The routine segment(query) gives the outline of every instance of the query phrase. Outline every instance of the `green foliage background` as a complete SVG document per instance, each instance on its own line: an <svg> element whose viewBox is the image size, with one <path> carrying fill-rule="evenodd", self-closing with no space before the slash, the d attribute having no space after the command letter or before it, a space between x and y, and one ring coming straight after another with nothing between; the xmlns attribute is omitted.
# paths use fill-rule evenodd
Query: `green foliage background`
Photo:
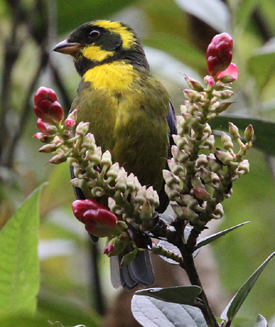
<svg viewBox="0 0 275 327"><path fill-rule="evenodd" d="M90 250L86 234L72 216L70 205L74 198L67 165L49 166L46 155L38 154L39 143L31 136L36 133L35 118L32 112L32 92L41 85L55 88L65 108L74 96L79 80L70 58L51 53L51 48L80 24L93 19L118 19L130 24L136 29L147 49L152 70L168 89L176 111L183 100L181 89L185 86L182 73L197 78L206 74L205 47L216 33L225 31L230 33L234 40L234 62L239 67L240 78L234 83L235 101L229 113L232 117L217 119L215 127L226 126L227 121L236 119L241 128L253 119L256 135L255 149L248 153L252 171L235 184L233 197L224 203L226 216L216 225L221 230L250 219L250 224L218 241L214 246L224 297L228 300L260 264L275 248L274 234L275 230L274 154L275 84L275 24L274 20L275 4L274 0L229 0L224 3L220 0L213 0L213 8L208 1L136 0L84 0L77 2L70 0L29 0L15 1L1 0L0 5L0 28L1 114L2 130L7 147L1 142L2 149L0 167L0 226L4 225L25 198L44 181L49 181L42 194L40 211L41 221L39 235L41 242L41 287L38 299L38 314L52 321L61 321L64 325L83 324L90 326L98 325L99 320L94 311L90 309L90 301L95 308L96 299L91 296L89 264ZM275 283L273 262L265 271L249 296L240 312L239 317L251 317L254 322L258 312L270 320L275 313L274 306ZM11 71L9 88L4 88L7 79L5 55L9 42L20 51ZM109 279L108 264L101 258L100 271L104 281ZM15 8L20 8L17 21L21 28L13 35ZM39 69L43 51L49 52L50 62ZM112 292L109 282L104 283L104 294L111 302ZM219 25L221 13L226 13L228 20ZM59 75L60 81L55 78L50 65L55 67ZM20 136L14 147L10 146L17 132ZM244 123L238 119L244 117L248 120ZM12 160L7 160L12 149ZM262 124L261 119L268 120L267 124ZM245 326L244 320L240 320L240 325ZM6 257L1 253L1 262ZM152 53L152 48L160 51ZM25 15L34 19L25 19Z"/></svg>

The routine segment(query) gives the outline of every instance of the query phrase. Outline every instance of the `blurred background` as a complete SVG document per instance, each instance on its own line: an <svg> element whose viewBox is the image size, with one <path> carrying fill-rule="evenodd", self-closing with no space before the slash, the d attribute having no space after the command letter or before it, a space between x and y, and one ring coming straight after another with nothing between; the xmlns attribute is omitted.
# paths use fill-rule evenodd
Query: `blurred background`
<svg viewBox="0 0 275 327"><path fill-rule="evenodd" d="M214 127L226 127L229 119L243 128L252 121L256 132L255 148L248 153L252 171L234 184L232 197L224 202L225 216L221 221L215 221L210 227L217 231L247 221L251 223L217 241L206 254L206 264L199 255L196 259L208 289L212 295L215 312L219 315L227 302L250 275L275 249L275 196L274 187L275 165L275 131L273 122L275 118L275 39L274 0L115 0L43 0L0 0L0 102L0 228L9 219L22 201L42 182L49 181L41 197L41 219L39 253L41 264L41 286L38 302L38 312L51 321L59 321L66 325L83 324L87 326L134 326L130 317L128 322L120 322L121 317L111 315L124 296L122 292L112 289L109 276L109 259L101 254L104 242L96 248L92 246L83 225L74 218L70 207L74 197L67 164L54 166L47 163L49 156L37 153L41 143L32 137L37 132L35 116L33 112L33 96L37 88L42 85L55 90L65 111L69 109L80 79L76 72L71 57L50 51L56 43L68 37L69 33L84 22L99 19L119 20L132 26L141 38L153 73L162 82L169 92L176 112L184 101L182 89L186 87L183 74L201 80L207 73L205 55L206 47L216 33L227 32L234 38L233 62L239 67L239 78L234 84L234 103L227 114L232 116L219 119ZM259 312L269 320L275 319L275 262L272 262L266 269L240 311L235 326L247 326L243 319L250 317L254 323ZM160 285L170 278L172 284L180 281L174 275L173 268L167 273L155 268Z"/></svg>

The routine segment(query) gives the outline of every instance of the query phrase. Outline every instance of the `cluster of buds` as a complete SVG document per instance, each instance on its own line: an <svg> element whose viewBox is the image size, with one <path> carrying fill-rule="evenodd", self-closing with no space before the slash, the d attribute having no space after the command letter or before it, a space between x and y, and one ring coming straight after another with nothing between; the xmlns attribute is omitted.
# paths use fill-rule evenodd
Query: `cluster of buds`
<svg viewBox="0 0 275 327"><path fill-rule="evenodd" d="M50 161L50 163L60 163L66 161L70 154L70 152L64 143L71 136L70 130L75 124L76 110L64 121L64 125L61 124L64 118L64 112L62 107L58 101L57 95L52 89L44 87L40 87L37 91L34 97L34 111L37 117L37 126L40 132L37 133L33 136L46 144L39 149L40 152L49 153L55 152L55 156Z"/></svg>
<svg viewBox="0 0 275 327"><path fill-rule="evenodd" d="M73 168L75 178L71 181L74 186L80 188L87 199L93 199L108 198L108 207L117 217L119 221L123 221L128 225L135 224L142 230L146 231L152 227L152 216L159 203L158 193L151 187L141 186L136 176L127 173L123 167L120 167L118 163L112 163L112 157L109 151L102 153L101 148L96 146L93 135L89 133L81 135L78 131L78 126L83 127L85 123L79 123L76 128L73 146L74 151L68 159L69 163Z"/></svg>
<svg viewBox="0 0 275 327"><path fill-rule="evenodd" d="M51 89L44 87L40 87L37 91L34 97L34 111L37 117L37 126L40 132L35 134L34 137L38 138L41 142L49 143L60 130L61 124L64 118L64 113L63 109L58 100L56 93ZM69 130L75 123L75 121L69 117L65 120L63 137L65 137ZM47 152L46 148L43 152ZM49 149L48 152L52 152Z"/></svg>
<svg viewBox="0 0 275 327"><path fill-rule="evenodd" d="M89 123L83 122L76 124L77 116L76 108L63 123L64 112L54 91L44 87L40 87L34 97L34 110L37 117L37 125L40 131L33 136L46 144L41 147L39 152L54 153L49 162L57 164L67 161L73 168L75 178L71 181L74 186L80 188L87 199L75 201L72 206L75 217L84 224L87 231L97 237L108 237L108 245L103 253L110 255L118 255L127 247L130 253L122 262L127 262L134 257L139 248L149 247L148 237L144 237L143 232L153 227L153 214L159 205L158 193L150 187L141 186L136 176L129 174L117 163L112 163L111 153L107 151L102 153L101 147L96 146L93 134L89 133ZM102 201L107 203L110 210L94 200ZM138 236L135 230L139 230Z"/></svg>
<svg viewBox="0 0 275 327"><path fill-rule="evenodd" d="M248 149L252 146L253 129L250 124L244 132L246 144L241 141L238 129L235 125L229 123L229 135L223 132L221 138L223 149L215 148L215 139L210 126L208 122L229 107L232 102L228 101L233 94L231 84L237 77L237 69L235 65L231 64L233 43L231 37L226 32L214 37L207 50L207 62L210 75L205 77L205 86L193 79L185 77L190 89L184 89L185 103L181 108L181 115L177 120L178 135L173 136L175 144L172 148L173 159L168 160L170 171L165 170L163 174L166 182L166 191L171 201L177 202L172 206L178 218L189 222L196 227L198 231L203 229L207 222L212 219L220 219L223 215L223 208L221 202L232 194L232 182L249 171L249 163L244 158ZM233 139L239 146L238 152L234 152Z"/></svg>

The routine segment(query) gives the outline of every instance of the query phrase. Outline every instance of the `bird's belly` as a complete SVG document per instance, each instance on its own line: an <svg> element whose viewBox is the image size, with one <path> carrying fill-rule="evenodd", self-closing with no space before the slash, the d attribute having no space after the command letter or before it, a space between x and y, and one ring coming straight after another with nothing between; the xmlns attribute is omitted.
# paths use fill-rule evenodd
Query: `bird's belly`
<svg viewBox="0 0 275 327"><path fill-rule="evenodd" d="M120 93L102 90L98 90L88 97L82 94L79 98L83 99L81 103L74 103L75 108L79 106L77 122L84 121L90 121L90 126L89 131L93 134L97 145L102 147L103 151L109 150L112 155L113 162L117 162L126 169L127 173L132 173L137 176L142 185L152 185L155 189L159 191L162 185L162 171L165 167L168 150L168 127L165 115L154 115L143 103L139 103L136 98L127 97Z"/></svg>
<svg viewBox="0 0 275 327"><path fill-rule="evenodd" d="M124 166L124 167L128 173L134 173L138 178L142 185L152 185L155 189L159 190L162 184L162 171L165 167L168 149L168 140L167 123L165 119L162 120L157 117L153 117L148 114L146 110L139 108L139 110L133 111L119 111L117 116L116 123L114 130L114 136L115 142L112 151L114 159Z"/></svg>

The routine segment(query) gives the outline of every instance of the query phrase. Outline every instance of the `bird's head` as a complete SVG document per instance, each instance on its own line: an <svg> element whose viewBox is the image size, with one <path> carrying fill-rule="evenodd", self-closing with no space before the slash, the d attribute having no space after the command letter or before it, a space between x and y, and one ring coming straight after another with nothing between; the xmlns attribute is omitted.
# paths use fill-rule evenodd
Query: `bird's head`
<svg viewBox="0 0 275 327"><path fill-rule="evenodd" d="M148 70L150 68L146 59L142 45L134 30L127 25L119 22L100 20L83 24L72 32L67 40L62 41L53 48L54 51L74 56L75 65L77 70L81 76L88 70L96 66L111 62L120 60L133 65L134 66L141 66Z"/></svg>

